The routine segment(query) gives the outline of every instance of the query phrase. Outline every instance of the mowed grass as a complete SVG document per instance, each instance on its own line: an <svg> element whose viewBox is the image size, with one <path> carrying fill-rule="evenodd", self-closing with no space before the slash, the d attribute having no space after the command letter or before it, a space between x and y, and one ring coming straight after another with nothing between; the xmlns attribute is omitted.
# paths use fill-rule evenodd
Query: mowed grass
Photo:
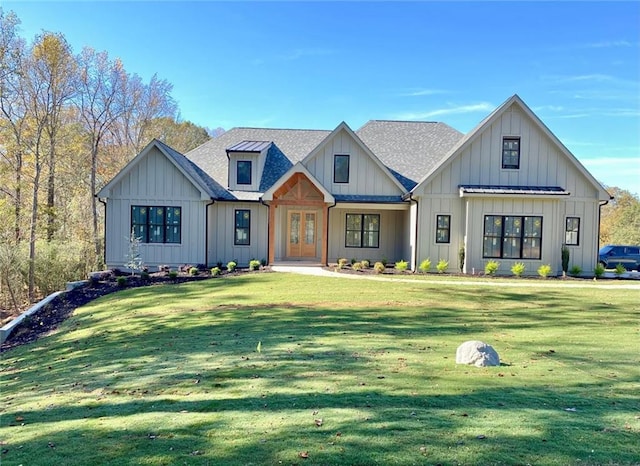
<svg viewBox="0 0 640 466"><path fill-rule="evenodd" d="M32 344L1 354L1 465L225 465L278 464L292 465L529 464L551 465L639 464L640 453L640 291L587 288L522 288L391 282L267 273L181 284L125 290L100 299L80 309L54 333ZM491 343L504 361L501 367L481 368L455 365L455 351L459 344L473 338Z"/></svg>

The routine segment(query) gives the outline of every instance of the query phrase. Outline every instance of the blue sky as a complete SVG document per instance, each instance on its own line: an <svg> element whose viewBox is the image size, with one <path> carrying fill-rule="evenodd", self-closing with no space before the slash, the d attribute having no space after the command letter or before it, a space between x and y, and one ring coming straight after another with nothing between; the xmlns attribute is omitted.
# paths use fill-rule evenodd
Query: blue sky
<svg viewBox="0 0 640 466"><path fill-rule="evenodd" d="M344 120L355 130L370 119L391 119L441 121L465 133L510 96L517 93L575 155L602 183L640 193L640 2L361 2L205 2L178 2L156 1L122 2L0 0L4 11L13 10L21 20L21 36L29 41L42 30L63 33L77 53L84 45L107 51L112 58L121 58L127 70L148 80L154 73L173 84L173 93L184 119L209 128L242 126L333 129Z"/></svg>

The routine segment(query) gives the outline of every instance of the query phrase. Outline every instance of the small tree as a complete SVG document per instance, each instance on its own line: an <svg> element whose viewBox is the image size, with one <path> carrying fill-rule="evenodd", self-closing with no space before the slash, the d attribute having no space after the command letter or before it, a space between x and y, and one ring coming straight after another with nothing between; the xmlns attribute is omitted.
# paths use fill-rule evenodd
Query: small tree
<svg viewBox="0 0 640 466"><path fill-rule="evenodd" d="M140 251L141 238L135 235L135 230L132 228L130 236L128 239L128 250L125 256L126 261L124 265L127 268L131 270L131 275L134 275L135 271L140 271L144 269L144 264L141 256Z"/></svg>
<svg viewBox="0 0 640 466"><path fill-rule="evenodd" d="M464 269L465 259L465 246L461 245L458 252L458 264L460 272L462 273Z"/></svg>
<svg viewBox="0 0 640 466"><path fill-rule="evenodd" d="M561 250L562 266L563 273L565 276L569 268L570 252L566 245L563 245Z"/></svg>

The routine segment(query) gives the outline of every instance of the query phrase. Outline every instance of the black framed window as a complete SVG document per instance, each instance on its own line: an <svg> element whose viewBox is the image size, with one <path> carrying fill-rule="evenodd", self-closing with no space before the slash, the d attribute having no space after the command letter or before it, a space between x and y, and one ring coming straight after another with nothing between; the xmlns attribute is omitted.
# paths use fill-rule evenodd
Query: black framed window
<svg viewBox="0 0 640 466"><path fill-rule="evenodd" d="M436 224L436 243L450 243L450 223L451 215L437 215Z"/></svg>
<svg viewBox="0 0 640 466"><path fill-rule="evenodd" d="M580 228L580 217L566 217L565 236L565 244L568 245L579 246Z"/></svg>
<svg viewBox="0 0 640 466"><path fill-rule="evenodd" d="M519 169L520 161L520 137L503 137L502 158L502 168L507 169Z"/></svg>
<svg viewBox="0 0 640 466"><path fill-rule="evenodd" d="M334 183L349 183L349 175L350 155L334 155Z"/></svg>
<svg viewBox="0 0 640 466"><path fill-rule="evenodd" d="M244 209L235 210L235 222L234 245L250 245L250 220L251 214L250 210Z"/></svg>
<svg viewBox="0 0 640 466"><path fill-rule="evenodd" d="M508 216L486 215L484 221L483 258L541 259L542 225L542 216Z"/></svg>
<svg viewBox="0 0 640 466"><path fill-rule="evenodd" d="M237 184L248 185L252 184L252 161L247 161L239 160L236 165L237 169Z"/></svg>
<svg viewBox="0 0 640 466"><path fill-rule="evenodd" d="M380 214L346 214L346 224L345 247L370 248L379 248L380 226Z"/></svg>
<svg viewBox="0 0 640 466"><path fill-rule="evenodd" d="M152 206L131 206L131 226L136 237L140 238L140 241L144 243L181 243L181 207Z"/></svg>

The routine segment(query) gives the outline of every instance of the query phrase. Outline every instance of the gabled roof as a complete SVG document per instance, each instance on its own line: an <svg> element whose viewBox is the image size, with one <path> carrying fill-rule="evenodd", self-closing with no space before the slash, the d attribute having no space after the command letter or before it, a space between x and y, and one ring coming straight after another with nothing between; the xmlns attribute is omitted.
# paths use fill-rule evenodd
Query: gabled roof
<svg viewBox="0 0 640 466"><path fill-rule="evenodd" d="M230 130L212 139L187 153L186 157L196 164L214 180L222 186L228 186L228 164L227 149L233 147L242 141L268 141L273 143L267 153L267 158L263 172L263 178L260 182L259 186L260 191L266 190L295 163L301 160L328 135L331 131L319 130L280 129L250 128L238 127ZM238 198L238 192L228 195L230 199ZM256 196L251 195L252 200Z"/></svg>
<svg viewBox="0 0 640 466"><path fill-rule="evenodd" d="M602 186L586 169L578 160L562 143L524 102L516 93L485 118L473 129L457 142L441 160L429 170L415 187L410 192L414 192L430 180L446 166L474 140L488 128L509 108L513 105L517 105L538 127L561 151L575 166L581 174L587 178L599 191L601 200L607 200L611 198L608 192Z"/></svg>
<svg viewBox="0 0 640 466"><path fill-rule="evenodd" d="M329 203L335 202L335 198L308 170L301 162L298 162L290 168L286 173L281 176L277 183L275 183L266 191L262 197L263 200L268 201L273 200L273 195L280 187L284 183L296 173L303 173L305 176L323 196L324 202Z"/></svg>
<svg viewBox="0 0 640 466"><path fill-rule="evenodd" d="M369 148L394 174L403 185L407 191L411 190L424 175L446 156L450 149L463 137L462 133L443 123L437 122L420 122L377 120L371 120L355 132Z"/></svg>
<svg viewBox="0 0 640 466"><path fill-rule="evenodd" d="M159 150L194 186L200 192L203 199L210 198L210 199L223 198L227 196L227 191L219 184L208 175L199 167L180 153L157 139L154 139L135 157L110 181L97 193L97 197L109 197L111 188L122 179L140 160L148 155L151 150L155 148Z"/></svg>
<svg viewBox="0 0 640 466"><path fill-rule="evenodd" d="M395 183L402 192L408 191L400 181L390 170L372 151L350 127L344 122L342 122L328 135L325 138L319 145L305 157L302 162L303 164L310 160L318 154L324 145L324 143L343 130L348 133L360 147L374 162L382 171L388 175L391 180Z"/></svg>

